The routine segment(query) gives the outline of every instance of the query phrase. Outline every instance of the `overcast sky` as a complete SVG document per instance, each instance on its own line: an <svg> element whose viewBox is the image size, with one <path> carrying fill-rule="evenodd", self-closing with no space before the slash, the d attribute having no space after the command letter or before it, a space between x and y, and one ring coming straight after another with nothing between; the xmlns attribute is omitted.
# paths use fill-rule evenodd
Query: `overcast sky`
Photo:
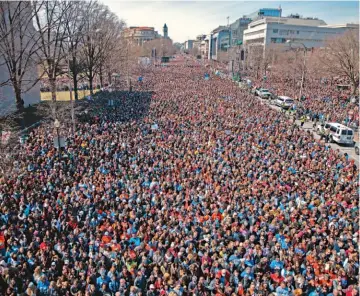
<svg viewBox="0 0 360 296"><path fill-rule="evenodd" d="M359 15L359 2L355 1L298 1L294 2L280 1L248 1L244 2L240 1L189 1L185 0L181 1L137 1L103 0L102 2L110 7L110 9L126 22L128 26L148 26L155 27L162 35L162 28L165 22L168 26L169 36L176 42L183 42L187 39L193 39L200 34L207 34L213 29L220 25L227 25L227 16L230 16L230 23L246 14L250 14L260 8L278 8L280 4L283 11L283 16L298 13L305 17L317 17L329 24L351 23L350 22L358 23Z"/></svg>

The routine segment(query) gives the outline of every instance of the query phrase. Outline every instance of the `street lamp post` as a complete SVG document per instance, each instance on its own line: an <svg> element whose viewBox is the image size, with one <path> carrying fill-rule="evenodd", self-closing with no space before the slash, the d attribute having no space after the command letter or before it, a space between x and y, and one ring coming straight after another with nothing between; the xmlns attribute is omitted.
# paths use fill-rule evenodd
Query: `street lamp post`
<svg viewBox="0 0 360 296"><path fill-rule="evenodd" d="M303 64L302 74L300 90L299 97L299 99L301 99L303 90L304 83L305 77L306 59L306 56L307 48L303 43L289 40L285 41L290 44L291 47L291 43L297 43L302 45L304 49Z"/></svg>
<svg viewBox="0 0 360 296"><path fill-rule="evenodd" d="M72 90L70 82L71 78L70 73L70 36L68 36L68 52L67 56L68 64L68 86L70 98L71 110L71 114L72 122L71 129L72 135L74 135L75 129L75 119L74 102L72 92ZM74 68L77 65L73 65Z"/></svg>
<svg viewBox="0 0 360 296"><path fill-rule="evenodd" d="M127 79L127 86L130 92L130 81L129 66L129 42L127 39L126 46L126 63Z"/></svg>
<svg viewBox="0 0 360 296"><path fill-rule="evenodd" d="M59 130L60 126L60 121L57 119L55 119L54 124L54 126L56 130L58 145L58 154L60 160L61 157L61 151L60 136Z"/></svg>

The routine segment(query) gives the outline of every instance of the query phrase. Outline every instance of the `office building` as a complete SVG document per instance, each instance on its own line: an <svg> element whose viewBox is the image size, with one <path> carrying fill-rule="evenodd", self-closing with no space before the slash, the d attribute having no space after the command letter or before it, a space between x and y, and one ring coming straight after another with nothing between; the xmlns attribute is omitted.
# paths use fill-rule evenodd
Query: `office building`
<svg viewBox="0 0 360 296"><path fill-rule="evenodd" d="M246 18L248 18L254 20L265 17L269 16L270 17L281 17L282 15L282 11L281 7L277 8L262 8L246 16Z"/></svg>
<svg viewBox="0 0 360 296"><path fill-rule="evenodd" d="M152 40L156 38L157 33L154 29L154 27L131 27L124 30L124 34L125 38L138 45L141 46L146 42L150 40Z"/></svg>
<svg viewBox="0 0 360 296"><path fill-rule="evenodd" d="M237 19L234 23L230 24L231 34L231 46L235 46L243 42L243 32L248 28L248 24L253 20L245 16L244 16L241 18Z"/></svg>
<svg viewBox="0 0 360 296"><path fill-rule="evenodd" d="M200 48L200 56L201 54L202 59L208 59L209 57L209 46L211 37L210 33L209 35L205 35L205 36L204 40L201 41Z"/></svg>
<svg viewBox="0 0 360 296"><path fill-rule="evenodd" d="M202 41L204 41L206 37L206 35L199 35L196 37L196 41L195 39L193 43L193 48L198 50L200 55L200 49Z"/></svg>
<svg viewBox="0 0 360 296"><path fill-rule="evenodd" d="M293 15L289 17L266 17L254 21L249 24L247 29L244 32L244 44L250 46L259 45L265 48L271 44L284 44L289 40L295 46L302 46L302 44L309 48L321 47L325 45L326 40L327 40L345 32L346 30L353 29L358 29L359 25L354 24L336 25L334 26L328 25L322 20L314 18L302 18L297 15Z"/></svg>
<svg viewBox="0 0 360 296"><path fill-rule="evenodd" d="M226 26L219 26L219 27L213 30L210 35L209 46L209 51L208 55L209 59L211 59L218 60L221 52L227 52L228 48L230 47L231 41L231 31L230 27Z"/></svg>
<svg viewBox="0 0 360 296"><path fill-rule="evenodd" d="M253 21L267 16L276 17L281 17L282 12L282 8L262 8L248 15L244 15L244 16L238 19L230 25L231 33L231 46L236 46L242 43L243 43L243 34L246 29L247 29L249 24Z"/></svg>
<svg viewBox="0 0 360 296"><path fill-rule="evenodd" d="M194 41L196 40L186 40L184 44L184 48L185 50L189 50L193 49Z"/></svg>

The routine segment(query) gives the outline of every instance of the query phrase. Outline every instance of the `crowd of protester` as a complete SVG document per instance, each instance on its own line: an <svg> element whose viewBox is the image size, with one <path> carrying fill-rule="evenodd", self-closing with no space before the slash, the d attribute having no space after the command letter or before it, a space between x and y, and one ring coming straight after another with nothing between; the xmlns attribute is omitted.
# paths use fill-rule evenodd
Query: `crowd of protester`
<svg viewBox="0 0 360 296"><path fill-rule="evenodd" d="M290 295L349 296L358 295L358 210L358 171L353 161L314 138L280 113L273 110L233 84L210 73L210 80L203 79L207 69L181 55L166 67L150 67L142 71L142 81L134 83L132 92L100 92L94 96L87 113L78 121L75 135L67 135L67 144L59 156L53 145L54 130L51 126L43 125L31 132L29 139L23 144L7 174L0 178L0 295L52 296L73 295L170 295Z"/></svg>
<svg viewBox="0 0 360 296"><path fill-rule="evenodd" d="M345 83L344 86L342 80L330 82L326 80L319 81L310 79L307 81L302 93L302 98L299 98L299 81L297 87L294 87L294 82L290 79L286 79L286 77L278 77L270 75L264 80L263 78L255 79L253 78L255 86L258 87L269 88L274 94L281 95L285 95L289 96L295 100L298 108L304 110L309 117L316 116L318 119L322 118L328 121L341 123L355 128L359 128L359 98L352 95L351 87Z"/></svg>

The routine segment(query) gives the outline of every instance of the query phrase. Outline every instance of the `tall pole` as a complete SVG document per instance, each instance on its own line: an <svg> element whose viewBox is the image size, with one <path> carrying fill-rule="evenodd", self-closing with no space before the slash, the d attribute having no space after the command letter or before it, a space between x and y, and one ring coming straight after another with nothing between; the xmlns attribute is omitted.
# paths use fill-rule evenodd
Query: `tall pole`
<svg viewBox="0 0 360 296"><path fill-rule="evenodd" d="M246 47L244 46L243 45L244 57L242 64L243 68L243 72L245 72L247 68L246 61L247 57L246 52Z"/></svg>
<svg viewBox="0 0 360 296"><path fill-rule="evenodd" d="M303 61L303 65L301 81L299 96L299 100L301 98L303 91L305 77L306 61L306 56L307 48L304 43L298 42L294 42L290 40L287 40L287 43L289 43L291 49L291 44L293 43L297 43L302 45L304 49Z"/></svg>
<svg viewBox="0 0 360 296"><path fill-rule="evenodd" d="M130 91L130 86L129 71L129 43L127 39L127 44L126 49L127 47L126 54L126 59L127 75L127 82L128 88Z"/></svg>
<svg viewBox="0 0 360 296"><path fill-rule="evenodd" d="M61 151L60 136L59 129L60 128L56 127L56 130L58 142L58 156L60 160L61 157Z"/></svg>
<svg viewBox="0 0 360 296"><path fill-rule="evenodd" d="M302 44L304 48L303 65L302 75L301 82L299 97L299 99L301 99L303 90L305 76L306 60L306 53L307 49L305 45L303 44Z"/></svg>
<svg viewBox="0 0 360 296"><path fill-rule="evenodd" d="M237 50L236 54L238 55L237 59L238 57L238 75L240 78L240 71L241 55L241 50L240 45L237 46Z"/></svg>
<svg viewBox="0 0 360 296"><path fill-rule="evenodd" d="M74 135L75 129L75 119L74 104L70 82L71 78L70 73L70 37L68 37L68 56L67 54L68 60L67 58L68 66L68 87L70 96L71 112L72 123L71 128L72 135ZM74 65L73 65L74 67L76 66Z"/></svg>

